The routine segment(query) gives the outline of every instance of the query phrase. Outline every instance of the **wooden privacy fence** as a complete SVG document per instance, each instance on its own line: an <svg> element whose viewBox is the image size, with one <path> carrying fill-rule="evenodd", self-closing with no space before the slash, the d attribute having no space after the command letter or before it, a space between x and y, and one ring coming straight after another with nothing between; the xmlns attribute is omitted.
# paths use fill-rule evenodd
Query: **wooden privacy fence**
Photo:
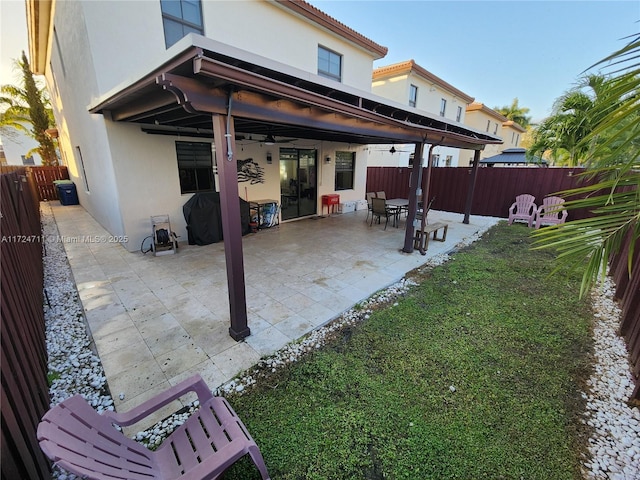
<svg viewBox="0 0 640 480"><path fill-rule="evenodd" d="M0 175L0 293L0 326L2 333L0 337L1 413L2 436L1 457L1 467L2 479L50 479L49 465L38 445L36 431L39 420L49 407L49 389L47 379L48 370L43 307L43 270L40 216L38 202L28 185L25 168Z"/></svg>
<svg viewBox="0 0 640 480"><path fill-rule="evenodd" d="M60 166L56 167L27 167L27 176L30 182L34 184L37 190L39 201L48 200L58 200L58 192L53 182L56 180L68 180L69 178L68 171L66 166Z"/></svg>
<svg viewBox="0 0 640 480"><path fill-rule="evenodd" d="M527 193L536 196L536 204L541 204L544 197L556 192L580 186L583 181L577 175L585 170L577 168L505 168L479 168L474 193L471 214L507 218L509 208L518 194ZM429 197L435 198L432 209L460 213L464 213L471 177L472 168L452 167L432 168ZM411 169L406 167L368 167L367 172L366 192L385 191L387 198L407 198L409 193L409 184ZM585 218L589 213L583 210L573 210L569 212L569 219ZM423 168L422 179L422 188L426 187L427 168Z"/></svg>
<svg viewBox="0 0 640 480"><path fill-rule="evenodd" d="M632 260L631 275L629 275L628 264L628 251L633 240L631 232L625 240L621 253L614 255L610 263L610 273L616 285L615 295L620 301L622 316L619 332L626 342L632 367L632 371L636 384L632 399L636 405L640 407L640 256L638 252L640 248L640 241L636 241Z"/></svg>

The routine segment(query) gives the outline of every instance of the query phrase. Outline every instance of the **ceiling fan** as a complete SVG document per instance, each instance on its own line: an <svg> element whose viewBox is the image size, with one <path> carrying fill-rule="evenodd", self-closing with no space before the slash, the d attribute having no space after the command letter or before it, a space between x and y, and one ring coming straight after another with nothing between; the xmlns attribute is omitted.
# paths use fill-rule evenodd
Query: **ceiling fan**
<svg viewBox="0 0 640 480"><path fill-rule="evenodd" d="M295 139L278 139L278 140L270 133L266 135L266 136L262 143L263 143L268 146L270 146L279 143L287 143L297 140Z"/></svg>
<svg viewBox="0 0 640 480"><path fill-rule="evenodd" d="M381 149L374 149L377 151L387 151L392 154L399 152L412 152L409 150L400 150L395 148L395 145L392 145L390 149L387 150L385 147L385 149L379 148Z"/></svg>

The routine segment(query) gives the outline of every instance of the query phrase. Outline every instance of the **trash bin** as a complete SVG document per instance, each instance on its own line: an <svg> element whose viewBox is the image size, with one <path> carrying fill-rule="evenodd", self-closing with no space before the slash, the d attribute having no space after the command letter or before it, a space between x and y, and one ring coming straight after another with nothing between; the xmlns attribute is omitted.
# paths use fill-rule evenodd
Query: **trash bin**
<svg viewBox="0 0 640 480"><path fill-rule="evenodd" d="M62 205L78 205L79 201L75 184L69 180L54 181L54 183L56 186L58 193L59 200Z"/></svg>

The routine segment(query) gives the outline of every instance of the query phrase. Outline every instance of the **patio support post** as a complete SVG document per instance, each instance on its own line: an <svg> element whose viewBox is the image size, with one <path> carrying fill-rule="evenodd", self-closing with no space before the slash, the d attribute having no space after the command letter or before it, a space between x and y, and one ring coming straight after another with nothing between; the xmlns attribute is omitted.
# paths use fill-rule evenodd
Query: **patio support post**
<svg viewBox="0 0 640 480"><path fill-rule="evenodd" d="M229 334L234 340L239 341L251 334L247 323L246 295L243 260L241 217L238 187L237 166L237 160L234 153L229 151L231 146L235 147L235 133L233 117L213 114L213 125L216 160L220 185L220 194L221 212L230 310L230 323Z"/></svg>
<svg viewBox="0 0 640 480"><path fill-rule="evenodd" d="M412 253L414 249L413 247L414 243L414 222L417 210L417 200L418 190L420 187L422 164L422 156L424 145L423 143L415 143L414 160L410 179L409 198L409 202L405 230L405 238L403 252L408 253Z"/></svg>
<svg viewBox="0 0 640 480"><path fill-rule="evenodd" d="M465 224L469 224L469 219L471 211L472 206L475 187L477 176L477 172L479 164L480 158L480 150L475 150L474 154L473 165L471 176L465 208L465 212L463 222Z"/></svg>

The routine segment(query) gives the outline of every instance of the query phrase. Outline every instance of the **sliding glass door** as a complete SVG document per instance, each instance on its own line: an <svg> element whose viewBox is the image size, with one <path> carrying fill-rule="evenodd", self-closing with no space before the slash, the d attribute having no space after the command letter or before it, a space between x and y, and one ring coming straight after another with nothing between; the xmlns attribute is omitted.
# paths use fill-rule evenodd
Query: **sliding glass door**
<svg viewBox="0 0 640 480"><path fill-rule="evenodd" d="M317 214L317 150L308 149L281 148L279 153L281 197L281 209L282 221Z"/></svg>

